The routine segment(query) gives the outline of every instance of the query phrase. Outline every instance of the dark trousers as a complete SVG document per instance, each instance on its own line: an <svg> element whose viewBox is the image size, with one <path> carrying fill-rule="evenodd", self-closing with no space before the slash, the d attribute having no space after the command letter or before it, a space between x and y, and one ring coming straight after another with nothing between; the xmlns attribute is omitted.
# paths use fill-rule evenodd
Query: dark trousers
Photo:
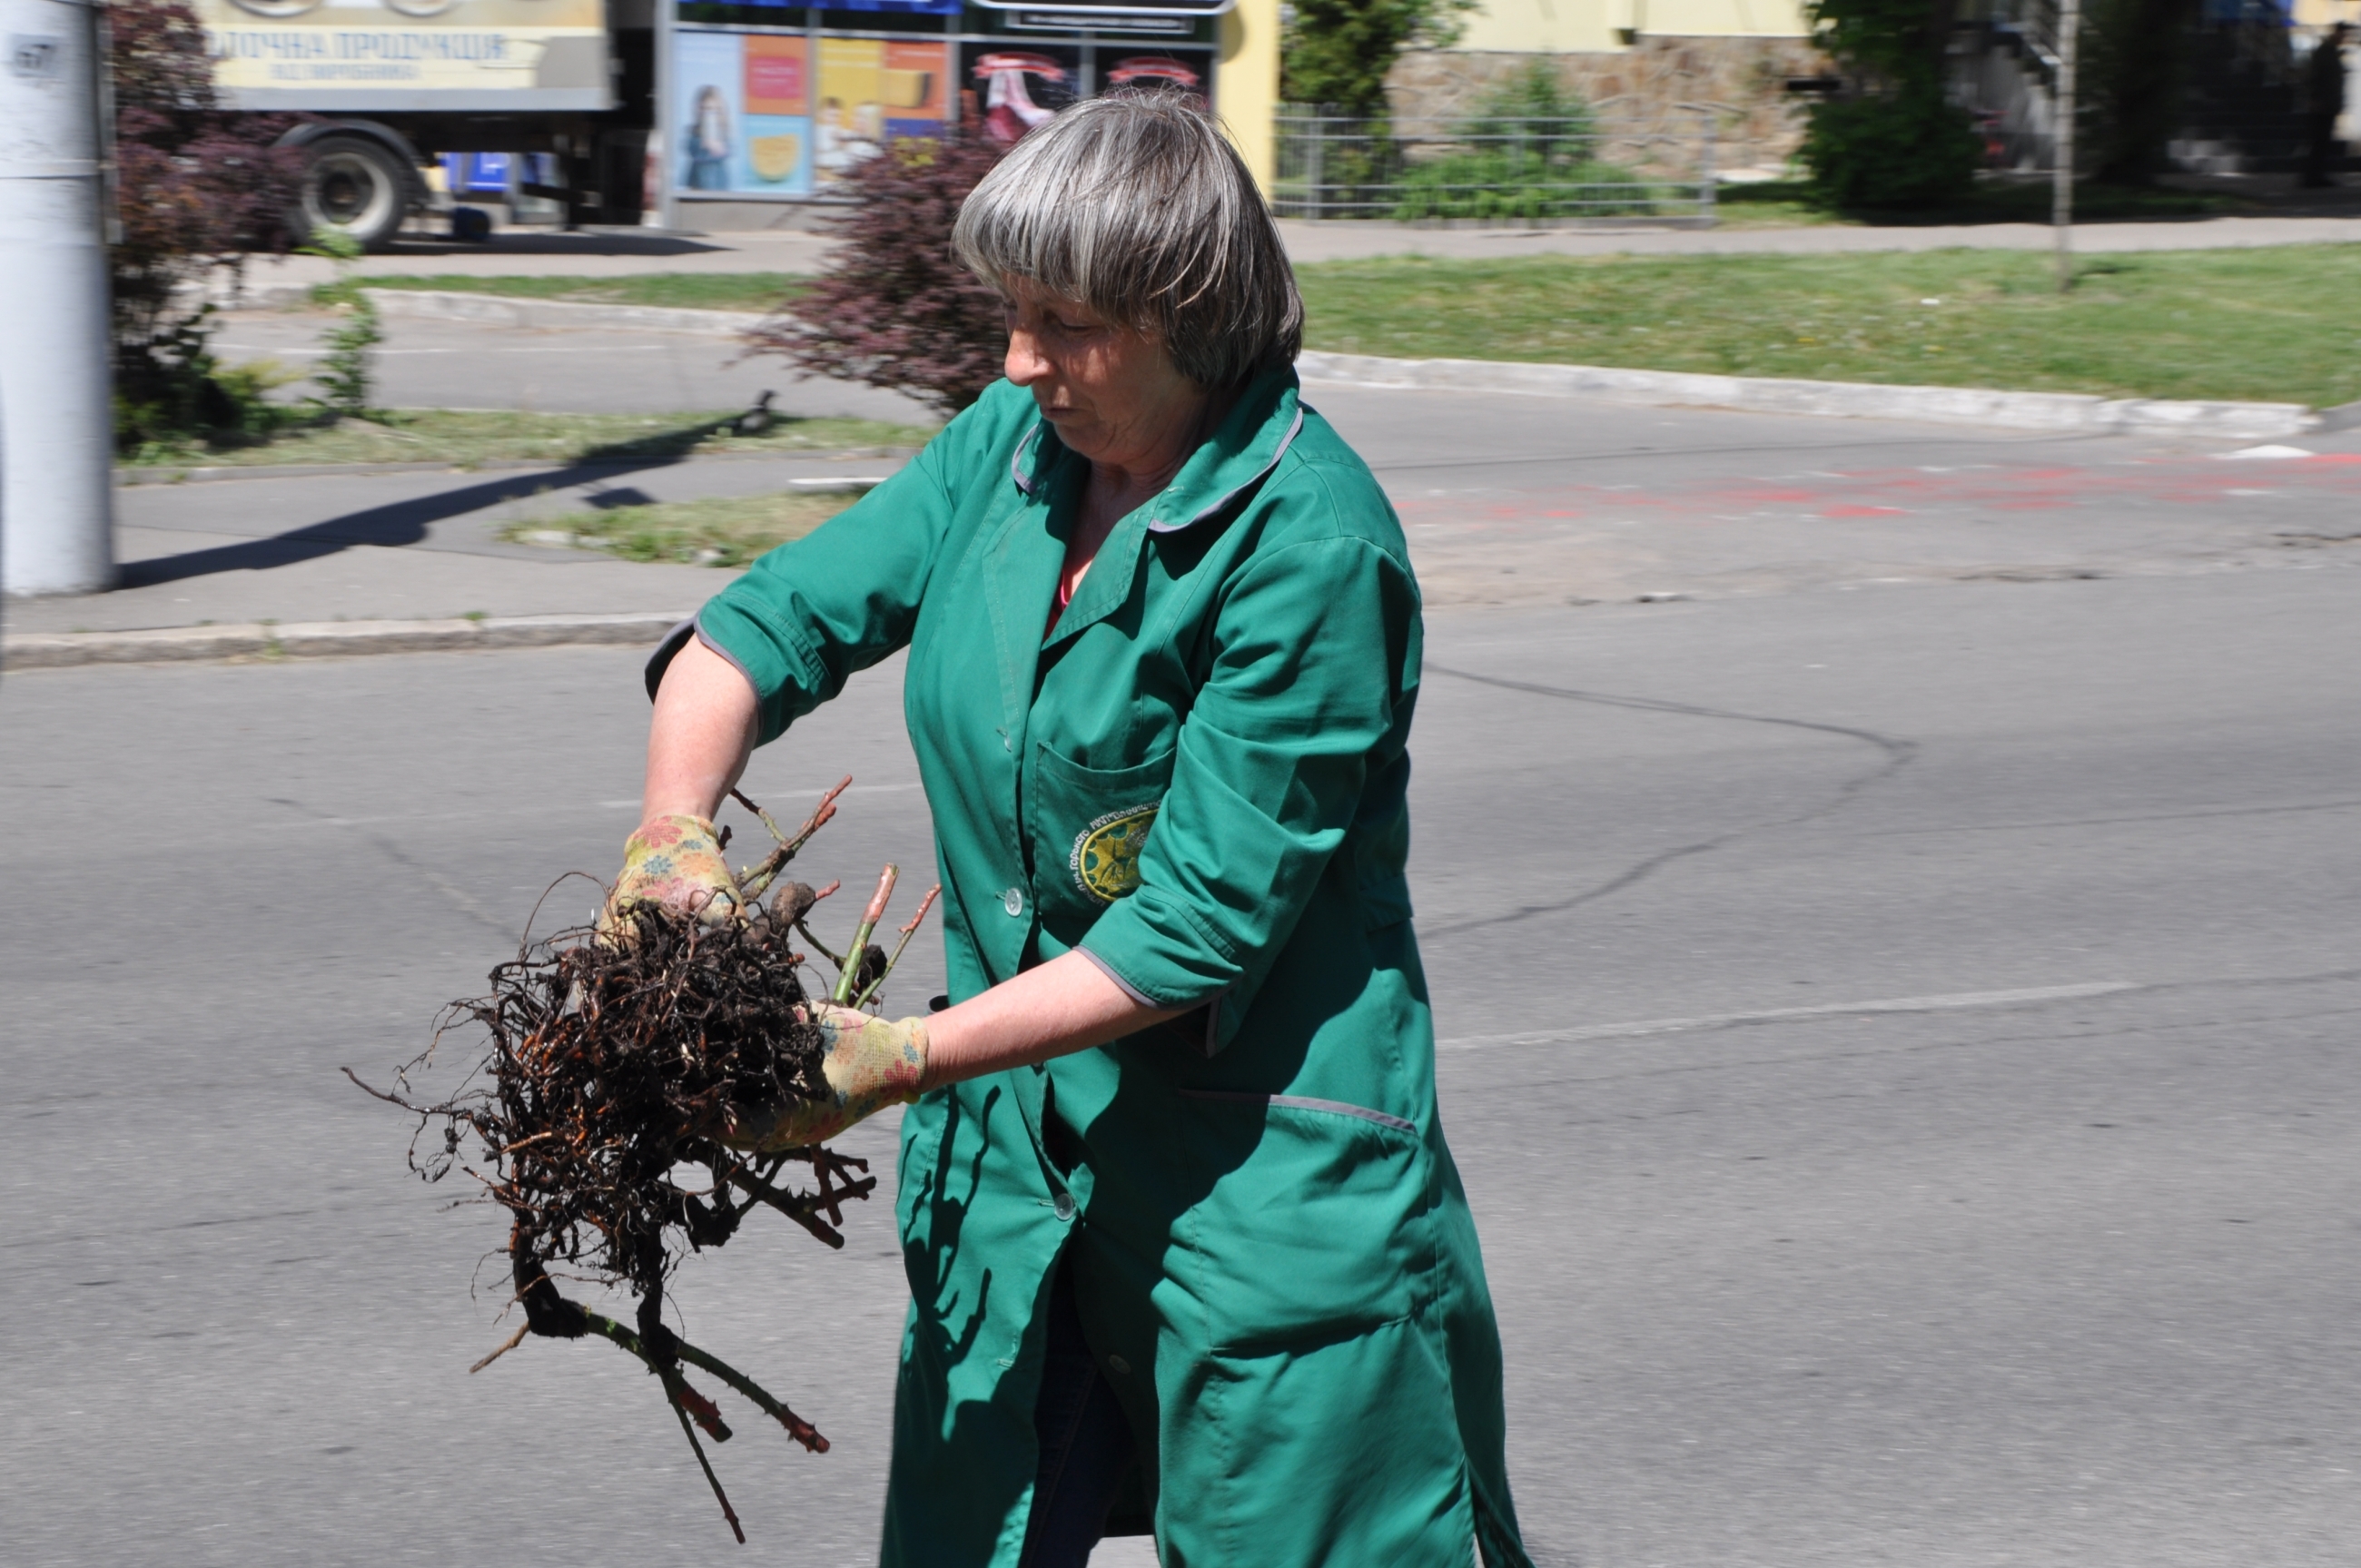
<svg viewBox="0 0 2361 1568"><path fill-rule="evenodd" d="M1106 1528L1109 1514L1135 1457L1135 1442L1117 1400L1086 1343L1066 1267L1061 1263L1052 1282L1046 1361L1036 1409L1038 1467L1020 1568L1083 1568Z"/></svg>
<svg viewBox="0 0 2361 1568"><path fill-rule="evenodd" d="M2335 113L2310 113L2304 116L2307 146L2301 170L2301 183L2312 188L2334 184L2330 175L2331 167L2339 160L2340 146L2334 132L2338 116Z"/></svg>

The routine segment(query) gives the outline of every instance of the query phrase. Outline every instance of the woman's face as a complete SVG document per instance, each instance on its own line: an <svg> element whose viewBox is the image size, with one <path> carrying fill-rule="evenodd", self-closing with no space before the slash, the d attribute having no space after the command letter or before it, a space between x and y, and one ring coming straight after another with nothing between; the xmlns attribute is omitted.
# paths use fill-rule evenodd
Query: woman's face
<svg viewBox="0 0 2361 1568"><path fill-rule="evenodd" d="M1009 280L1005 291L1009 341L1004 368L1009 379L1031 391L1040 411L1069 447L1093 462L1122 468L1149 470L1162 466L1192 434L1205 400L1203 391L1174 368L1159 340L1135 329L1109 323L1074 302L1022 280Z"/></svg>

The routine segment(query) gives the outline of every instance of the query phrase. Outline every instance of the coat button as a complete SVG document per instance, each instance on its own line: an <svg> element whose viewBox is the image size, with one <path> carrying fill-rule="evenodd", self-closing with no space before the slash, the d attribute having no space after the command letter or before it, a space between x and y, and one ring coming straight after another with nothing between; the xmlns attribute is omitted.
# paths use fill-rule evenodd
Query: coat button
<svg viewBox="0 0 2361 1568"><path fill-rule="evenodd" d="M1118 1375L1128 1375L1131 1369L1127 1361L1120 1355L1109 1355L1107 1362L1109 1368Z"/></svg>
<svg viewBox="0 0 2361 1568"><path fill-rule="evenodd" d="M1076 1204L1071 1193L1060 1190L1055 1196L1052 1206L1057 1218L1061 1222L1071 1221L1076 1212Z"/></svg>
<svg viewBox="0 0 2361 1568"><path fill-rule="evenodd" d="M1022 916L1025 907L1023 892L1020 887L1013 886L1005 891L1003 900L1005 911L1011 917Z"/></svg>

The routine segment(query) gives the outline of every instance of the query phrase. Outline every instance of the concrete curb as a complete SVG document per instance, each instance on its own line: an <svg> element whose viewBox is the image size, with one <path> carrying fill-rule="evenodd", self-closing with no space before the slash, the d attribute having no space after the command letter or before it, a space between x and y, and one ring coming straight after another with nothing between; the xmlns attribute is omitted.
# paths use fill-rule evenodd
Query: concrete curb
<svg viewBox="0 0 2361 1568"><path fill-rule="evenodd" d="M594 303L520 298L452 291L418 291L369 288L363 291L383 315L464 322L518 328L637 330L735 338L767 317L755 313Z"/></svg>
<svg viewBox="0 0 2361 1568"><path fill-rule="evenodd" d="M2109 399L2087 395L1744 378L1593 367L1443 359L1418 360L1304 352L1296 365L1303 379L1356 386L1587 398L1652 406L1700 406L1795 415L1885 419L2059 432L2107 433L2144 429L2235 439L2261 439L2303 433L2323 427L2323 417L2301 404Z"/></svg>
<svg viewBox="0 0 2361 1568"><path fill-rule="evenodd" d="M557 615L451 620L260 623L57 634L12 633L0 638L0 667L14 671L102 664L203 661L240 658L298 658L588 644L624 644L651 647L684 617L669 611L610 615Z"/></svg>

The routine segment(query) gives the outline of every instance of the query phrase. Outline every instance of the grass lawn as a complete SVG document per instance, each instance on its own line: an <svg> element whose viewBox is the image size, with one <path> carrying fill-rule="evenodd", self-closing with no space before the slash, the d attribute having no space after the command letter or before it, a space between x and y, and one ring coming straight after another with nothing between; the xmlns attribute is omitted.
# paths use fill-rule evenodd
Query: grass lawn
<svg viewBox="0 0 2361 1568"><path fill-rule="evenodd" d="M934 433L930 429L855 419L785 419L761 436L737 436L729 429L737 412L660 415L538 413L437 410L386 410L378 422L348 419L287 428L264 440L217 446L206 444L151 448L120 460L130 467L170 467L436 461L462 468L493 459L530 459L561 463L738 452L851 455L920 447Z"/></svg>
<svg viewBox="0 0 2361 1568"><path fill-rule="evenodd" d="M738 569L777 544L804 535L858 499L854 495L771 494L626 506L573 513L553 521L519 521L503 531L507 538L531 543L590 546L632 561L683 562Z"/></svg>
<svg viewBox="0 0 2361 1568"><path fill-rule="evenodd" d="M779 273L658 273L598 278L554 276L497 277L439 275L423 277L361 276L346 282L323 285L313 291L314 303L331 303L350 287L467 292L584 303L618 304L766 313L808 291L809 280Z"/></svg>
<svg viewBox="0 0 2361 1568"><path fill-rule="evenodd" d="M1307 307L1307 347L1346 353L1584 364L1737 375L2086 392L2118 396L2295 401L2327 407L2361 398L2361 246L2326 245L2085 258L2074 291L2059 296L2048 254L1963 250L1880 255L1540 258L1480 262L1401 258L1314 265L1299 270Z"/></svg>

